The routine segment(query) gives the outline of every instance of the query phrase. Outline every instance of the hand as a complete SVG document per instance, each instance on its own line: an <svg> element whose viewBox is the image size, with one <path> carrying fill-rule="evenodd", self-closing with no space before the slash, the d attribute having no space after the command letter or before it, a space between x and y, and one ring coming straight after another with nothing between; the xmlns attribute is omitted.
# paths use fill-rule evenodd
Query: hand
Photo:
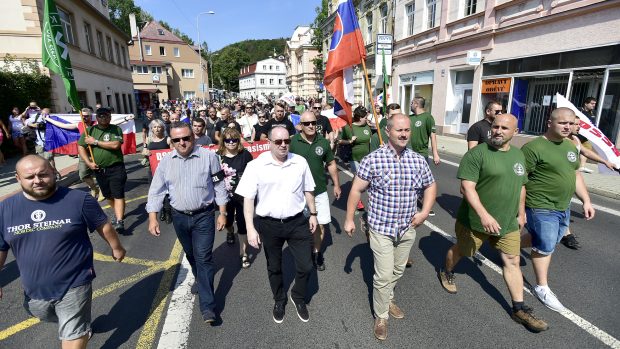
<svg viewBox="0 0 620 349"><path fill-rule="evenodd" d="M112 256L114 260L118 262L122 262L126 254L126 250L121 246L119 248L115 249L112 250Z"/></svg>
<svg viewBox="0 0 620 349"><path fill-rule="evenodd" d="M587 221L595 217L595 211L590 202L583 204L584 215Z"/></svg>
<svg viewBox="0 0 620 349"><path fill-rule="evenodd" d="M441 160L438 154L433 154L433 161L435 165L439 165L441 161Z"/></svg>
<svg viewBox="0 0 620 349"><path fill-rule="evenodd" d="M355 142L357 138L356 136L352 136L350 141L351 143L349 144L354 144L354 142Z"/></svg>
<svg viewBox="0 0 620 349"><path fill-rule="evenodd" d="M2 299L2 295L3 295L1 286L0 289L0 301Z"/></svg>
<svg viewBox="0 0 620 349"><path fill-rule="evenodd" d="M527 222L527 219L525 214L519 214L517 218L518 223L519 227L519 231L521 231Z"/></svg>
<svg viewBox="0 0 620 349"><path fill-rule="evenodd" d="M613 163L609 161L605 161L604 164L607 168L611 170L615 170L614 164Z"/></svg>
<svg viewBox="0 0 620 349"><path fill-rule="evenodd" d="M318 226L318 221L316 216L310 216L309 221L309 226L311 233L314 233L316 229Z"/></svg>
<svg viewBox="0 0 620 349"><path fill-rule="evenodd" d="M340 186L334 186L333 192L334 196L336 199L337 201L340 198L341 194L341 190Z"/></svg>
<svg viewBox="0 0 620 349"><path fill-rule="evenodd" d="M91 170L98 170L99 168L97 164L93 162L88 162L87 165Z"/></svg>
<svg viewBox="0 0 620 349"><path fill-rule="evenodd" d="M93 145L95 142L96 141L94 137L90 136L86 136L84 142L85 140L85 143L89 145Z"/></svg>
<svg viewBox="0 0 620 349"><path fill-rule="evenodd" d="M499 235L501 228L497 222L490 214L486 214L485 216L481 217L480 216L482 226L483 226L485 232L490 234L493 235Z"/></svg>
<svg viewBox="0 0 620 349"><path fill-rule="evenodd" d="M150 234L157 237L160 236L160 230L159 221L158 223L157 219L149 219L149 224L148 229Z"/></svg>
<svg viewBox="0 0 620 349"><path fill-rule="evenodd" d="M411 226L414 228L416 228L421 225L422 225L424 221L428 218L428 213L421 211L416 213L415 213L411 222Z"/></svg>
<svg viewBox="0 0 620 349"><path fill-rule="evenodd" d="M125 117L126 122L127 121L132 120L134 119L134 115L132 114L128 115L130 116Z"/></svg>
<svg viewBox="0 0 620 349"><path fill-rule="evenodd" d="M226 224L226 220L227 220L225 215L219 214L216 223L216 227L217 231L222 231L224 228Z"/></svg>
<svg viewBox="0 0 620 349"><path fill-rule="evenodd" d="M355 224L353 220L348 220L348 218L345 222L344 229L348 236L351 237L352 237L355 230L356 229Z"/></svg>
<svg viewBox="0 0 620 349"><path fill-rule="evenodd" d="M247 228L247 233L248 243L253 247L257 249L258 249L261 243L261 241L258 233L254 227L250 228Z"/></svg>

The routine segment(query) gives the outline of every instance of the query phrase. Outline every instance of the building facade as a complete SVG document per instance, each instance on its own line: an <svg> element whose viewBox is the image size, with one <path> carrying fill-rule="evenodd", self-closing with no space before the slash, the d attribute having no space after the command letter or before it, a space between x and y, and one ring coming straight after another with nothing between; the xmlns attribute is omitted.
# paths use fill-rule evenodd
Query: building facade
<svg viewBox="0 0 620 349"><path fill-rule="evenodd" d="M71 61L78 94L82 105L94 107L98 103L110 108L119 113L135 113L135 105L127 45L130 38L110 22L106 0L56 0L64 35ZM42 51L42 37L41 26L43 22L44 8L44 0L1 0L0 5L0 12L5 14L0 24L0 56L9 54L19 60L30 59L41 63ZM50 107L53 112L67 112L73 109L68 100L61 77L45 68L42 71L52 77L52 105L43 107Z"/></svg>
<svg viewBox="0 0 620 349"><path fill-rule="evenodd" d="M421 96L427 98L427 108L434 116L440 134L464 134L470 125L482 118L486 103L495 100L501 103L504 110L517 116L521 134L516 139L516 143L525 143L534 136L544 133L547 119L555 105L555 94L559 92L579 107L587 96L597 99L596 120L603 133L618 146L620 139L618 135L620 120L620 31L609 29L620 27L620 2L589 0L527 0L515 1L499 0L414 0L397 2L396 9L394 59L392 91L407 113L412 96ZM468 65L468 50L472 58L481 53L479 65Z"/></svg>
<svg viewBox="0 0 620 349"><path fill-rule="evenodd" d="M132 78L141 109L153 108L153 103L156 99L160 101L164 99L183 100L209 98L207 62L189 45L155 21L151 21L141 28L139 35L132 38L134 45L129 48L132 70ZM203 83L204 93L200 88Z"/></svg>
<svg viewBox="0 0 620 349"><path fill-rule="evenodd" d="M270 96L279 97L288 91L286 84L286 64L281 60L273 58L269 58L257 62L245 67L240 70L239 81L239 97L247 99L252 98L257 98L260 96Z"/></svg>
<svg viewBox="0 0 620 349"><path fill-rule="evenodd" d="M319 56L319 52L311 43L313 34L311 26L298 26L295 30L290 40L286 42L285 54L286 74L286 83L288 90L297 96L308 97L317 97L321 89L320 85L322 78L313 61Z"/></svg>

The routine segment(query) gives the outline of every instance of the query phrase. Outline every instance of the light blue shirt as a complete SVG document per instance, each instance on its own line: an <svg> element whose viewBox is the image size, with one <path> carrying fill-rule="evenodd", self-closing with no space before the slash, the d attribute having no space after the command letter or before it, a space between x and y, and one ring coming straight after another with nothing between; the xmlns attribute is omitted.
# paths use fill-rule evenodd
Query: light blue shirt
<svg viewBox="0 0 620 349"><path fill-rule="evenodd" d="M213 175L221 171L220 163L216 154L204 148L196 146L187 158L180 156L175 149L167 156L163 158L156 170L149 190L146 212L157 212L161 210L165 195L169 193L171 206L175 209L181 211L194 211L205 207L214 202L221 207L228 202L228 195L224 180L214 183L212 179Z"/></svg>

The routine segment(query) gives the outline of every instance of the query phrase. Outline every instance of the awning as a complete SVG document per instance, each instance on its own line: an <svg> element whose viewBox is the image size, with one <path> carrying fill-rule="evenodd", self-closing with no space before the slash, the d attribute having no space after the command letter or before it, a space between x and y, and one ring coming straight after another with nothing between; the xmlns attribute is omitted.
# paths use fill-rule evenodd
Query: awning
<svg viewBox="0 0 620 349"><path fill-rule="evenodd" d="M156 93L158 94L163 92L158 89L135 89L140 93Z"/></svg>

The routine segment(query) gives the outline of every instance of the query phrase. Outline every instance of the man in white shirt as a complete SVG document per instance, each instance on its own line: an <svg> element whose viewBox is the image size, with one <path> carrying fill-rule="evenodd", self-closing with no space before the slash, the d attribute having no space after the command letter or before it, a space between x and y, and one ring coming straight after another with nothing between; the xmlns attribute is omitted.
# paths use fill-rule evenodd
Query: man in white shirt
<svg viewBox="0 0 620 349"><path fill-rule="evenodd" d="M249 244L257 249L263 242L268 269L268 275L275 303L273 311L273 318L276 323L281 323L284 319L286 300L286 292L283 288L282 263L282 248L286 241L296 263L296 275L294 285L291 290L291 299L301 320L306 323L310 318L305 303L307 285L311 272L314 268L311 257L313 234L318 224L313 192L315 185L309 166L304 158L295 154L289 153L290 138L287 129L281 126L276 126L267 133L270 144L270 152L264 153L248 164L235 192L244 197L244 210ZM306 203L310 212L310 217L306 218L303 213ZM253 218L256 210L256 226Z"/></svg>

